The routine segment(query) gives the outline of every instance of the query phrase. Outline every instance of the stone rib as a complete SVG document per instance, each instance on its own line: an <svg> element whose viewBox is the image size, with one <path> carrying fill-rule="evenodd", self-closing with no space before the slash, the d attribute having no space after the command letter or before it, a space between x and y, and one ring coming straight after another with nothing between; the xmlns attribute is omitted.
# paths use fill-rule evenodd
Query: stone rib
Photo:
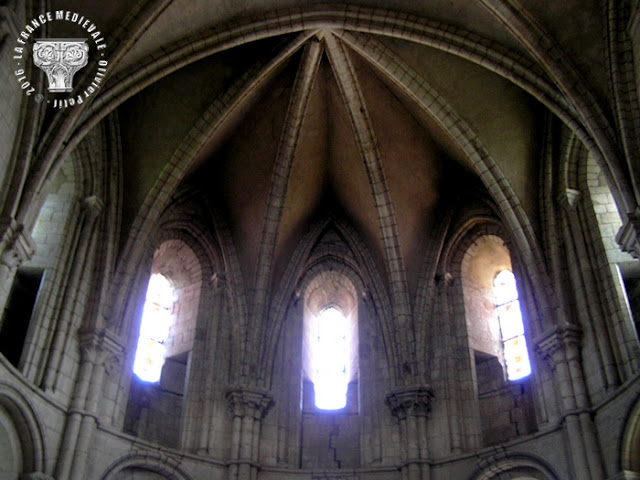
<svg viewBox="0 0 640 480"><path fill-rule="evenodd" d="M317 41L309 41L305 49L305 53L298 71L289 104L279 146L272 177L265 215L262 236L256 269L253 294L254 299L252 321L255 327L249 330L254 333L250 341L250 345L258 341L261 337L261 331L258 327L265 323L261 321L266 308L266 299L269 292L269 283L273 273L274 257L277 244L279 229L289 184L290 175L310 95L323 52L323 45ZM260 349L254 349L257 354Z"/></svg>
<svg viewBox="0 0 640 480"><path fill-rule="evenodd" d="M329 33L326 37L328 55L343 99L345 103L367 173L376 210L391 292L393 312L396 318L400 339L399 343L402 347L403 370L408 362L410 370L414 361L414 341L406 275L400 250L398 228L375 134L366 106L365 100L352 65L343 46L333 34Z"/></svg>

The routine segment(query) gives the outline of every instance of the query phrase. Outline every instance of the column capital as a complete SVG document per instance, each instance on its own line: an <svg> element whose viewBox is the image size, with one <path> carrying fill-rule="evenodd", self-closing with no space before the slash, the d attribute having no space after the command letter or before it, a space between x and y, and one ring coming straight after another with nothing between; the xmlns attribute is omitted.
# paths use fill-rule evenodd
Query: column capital
<svg viewBox="0 0 640 480"><path fill-rule="evenodd" d="M640 205L634 211L627 214L627 218L618 232L616 236L616 240L622 250L628 253L635 258L640 258Z"/></svg>
<svg viewBox="0 0 640 480"><path fill-rule="evenodd" d="M256 389L250 389L243 387L234 387L227 391L226 398L231 412L233 416L243 417L248 416L252 417L257 420L264 418L274 403L273 399L267 391Z"/></svg>
<svg viewBox="0 0 640 480"><path fill-rule="evenodd" d="M92 330L80 330L78 333L79 342L82 354L90 360L102 363L107 361L114 357L118 359L122 357L125 349L111 332L103 330L90 329Z"/></svg>
<svg viewBox="0 0 640 480"><path fill-rule="evenodd" d="M566 325L556 328L545 333L541 336L534 340L536 351L544 360L553 362L555 358L560 352L564 358L568 350L574 350L579 347L582 337L582 330L577 325Z"/></svg>
<svg viewBox="0 0 640 480"><path fill-rule="evenodd" d="M434 397L432 388L428 386L415 386L411 387L406 387L394 390L387 394L385 403L390 408L392 415L400 420L405 418L410 415L415 416L422 416L427 417L431 411L431 402Z"/></svg>
<svg viewBox="0 0 640 480"><path fill-rule="evenodd" d="M10 268L16 268L33 256L36 250L36 246L35 242L22 223L18 223L13 217L4 217L0 219L0 264L3 264Z"/></svg>

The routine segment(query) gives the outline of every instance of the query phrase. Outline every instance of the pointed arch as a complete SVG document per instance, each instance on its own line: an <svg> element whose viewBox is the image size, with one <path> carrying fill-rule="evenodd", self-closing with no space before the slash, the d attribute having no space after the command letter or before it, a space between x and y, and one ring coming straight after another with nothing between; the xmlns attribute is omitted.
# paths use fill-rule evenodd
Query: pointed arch
<svg viewBox="0 0 640 480"><path fill-rule="evenodd" d="M503 241L510 254L513 267L523 291L527 292L532 288L533 298L527 298L534 310L529 309L529 314L527 318L530 332L532 337L539 335L552 326L554 319L544 314L548 307L557 303L556 299L543 296L551 286L547 285L537 285L530 275L529 263L521 258L519 249L514 244L512 238L498 219L492 216L479 216L465 219L453 227L446 244L439 266L439 271L443 275L450 273L455 277L460 271L464 256L468 249L478 238L489 235L499 238Z"/></svg>
<svg viewBox="0 0 640 480"><path fill-rule="evenodd" d="M626 163L623 152L618 148L614 125L607 121L603 106L589 89L571 59L547 31L521 6L517 8L504 0L481 0L488 10L502 23L507 27L546 72L563 95L572 105L580 122L592 137L584 140L606 175L619 207L631 212L639 200L640 192L634 192L631 178L625 175Z"/></svg>
<svg viewBox="0 0 640 480"><path fill-rule="evenodd" d="M201 277L205 282L215 274L224 271L223 254L215 237L216 230L209 220L209 210L201 202L198 192L188 189L176 193L173 198L173 202L162 212L162 216L154 224L154 231L157 235L153 242L146 242L138 248L142 250L136 260L136 268L123 272L123 278L115 277L113 286L116 290L112 290L111 295L120 295L121 302L115 302L115 305L124 305L131 301L131 282L134 282L135 272L145 271L141 264L145 261L150 261L156 248L163 242L174 239L183 241L195 254L202 268ZM117 307L110 311L110 324L119 335L125 335L130 329L131 316L123 314ZM124 283L117 283L120 279Z"/></svg>
<svg viewBox="0 0 640 480"><path fill-rule="evenodd" d="M255 65L223 94L221 98L216 99L190 130L165 166L146 197L133 222L130 233L123 248L114 276L112 295L116 305L123 305L129 290L130 273L140 268L141 258L148 254L145 250L148 244L147 240L156 227L164 211L168 209L181 180L205 143L216 134L232 114L240 108L250 97L250 93L268 80L283 62L299 49L310 34L300 36L275 55L271 60ZM247 321L248 313L240 269L229 231L221 216L209 208L209 214L213 217L215 234L223 252L230 284L240 295L234 295L236 315L244 325Z"/></svg>
<svg viewBox="0 0 640 480"><path fill-rule="evenodd" d="M546 410L538 375L534 375L516 385L505 380L501 339L493 302L492 289L493 275L503 267L512 268L518 279L518 290L524 307L523 312L526 334L530 340L553 324L541 314L538 299L539 291L534 290L519 254L505 228L489 209L462 212L462 219L451 226L438 266L438 277L435 287L438 293L440 313L446 320L423 341L432 343L425 347L425 360L436 373L430 382L435 385L441 383L447 400L441 407L449 417L448 426L453 436L460 436L454 447L463 449L499 443L515 436L536 431L538 418L544 418ZM490 248L484 256L488 263L477 263L477 277L470 276L471 259L481 246L478 240L494 238L501 254L494 255L495 248ZM523 415L512 421L508 406L516 403L522 406ZM460 353L453 364L446 356L452 349ZM532 357L534 372L540 372L538 358Z"/></svg>
<svg viewBox="0 0 640 480"><path fill-rule="evenodd" d="M553 291L550 287L544 266L543 255L535 235L533 227L518 198L496 162L473 129L435 89L425 81L407 64L395 56L383 45L373 39L369 39L365 42L358 36L343 34L351 47L357 49L372 66L400 88L415 102L416 106L433 118L462 150L473 165L476 172L491 196L493 208L509 227L513 240L518 246L524 264L528 266L530 277L545 290L545 295L540 296L540 300L549 314L544 317L552 317L551 312L555 311L553 305L544 305L547 299L553 299Z"/></svg>
<svg viewBox="0 0 640 480"><path fill-rule="evenodd" d="M284 324L285 313L291 300L299 298L309 278L310 272L333 268L344 273L354 285L357 291L371 301L371 306L375 310L392 379L396 380L397 340L392 327L390 301L374 262L365 245L347 223L332 217L319 222L312 226L297 247L277 289L269 316L272 320L264 334L261 345L260 368L260 378L267 389L272 381L267 372L272 372L278 343ZM334 230L344 243L341 249L333 247L322 251L315 257L312 252L325 233Z"/></svg>

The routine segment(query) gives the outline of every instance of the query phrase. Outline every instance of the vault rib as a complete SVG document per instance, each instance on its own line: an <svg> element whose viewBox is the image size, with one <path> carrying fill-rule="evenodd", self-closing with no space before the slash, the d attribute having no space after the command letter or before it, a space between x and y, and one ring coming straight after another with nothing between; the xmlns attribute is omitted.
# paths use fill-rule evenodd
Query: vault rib
<svg viewBox="0 0 640 480"><path fill-rule="evenodd" d="M262 327L266 322L262 321L263 313L266 311L270 280L272 276L280 223L282 218L292 168L305 114L324 48L320 41L311 41L306 44L303 57L296 76L280 140L269 191L254 281L253 296L254 301L252 311L251 322L255 328L248 329L247 334L251 335L248 345L259 345L262 337ZM256 362L259 357L259 348L249 349L253 354L245 360Z"/></svg>
<svg viewBox="0 0 640 480"><path fill-rule="evenodd" d="M526 264L531 266L530 276L540 279L540 284L549 289L548 275L544 267L543 255L539 245L535 240L534 230L516 195L502 173L495 160L485 147L473 128L455 112L451 105L414 70L395 55L386 47L374 39L368 39L345 32L343 34L346 43L352 48L380 73L399 88L421 109L434 119L443 130L471 161L476 172L499 207L524 258ZM548 296L539 300L545 311L553 312L553 291L548 290ZM417 333L418 338L422 338L427 324L422 322ZM419 288L426 288L426 282L421 282ZM418 290L418 299L423 294ZM544 318L553 318L551 313Z"/></svg>
<svg viewBox="0 0 640 480"><path fill-rule="evenodd" d="M89 109L90 101L62 112L59 116L55 117L52 123L38 140L37 154L33 157L34 164L32 168L38 173L33 175L34 181L26 180L21 191L17 189L12 189L12 194L17 194L16 198L20 205L29 204L33 198L37 198L41 190L46 190L47 181L51 180L50 172L56 168L64 160L71 149L67 148L70 139L81 120ZM146 2L141 2L125 17L112 37L118 39L110 56L110 69L117 65L136 42L146 32L149 27L166 9L171 4L172 0L153 0ZM35 214L20 206L15 218L22 217L25 224L34 221ZM37 148L33 143L37 139L33 137L29 139L29 148ZM82 136L88 134L88 129ZM4 204L10 205L11 201Z"/></svg>
<svg viewBox="0 0 640 480"><path fill-rule="evenodd" d="M193 126L188 134L176 149L147 195L135 218L119 264L114 283L120 289L116 297L116 305L123 305L128 295L128 282L126 277L131 270L131 266L143 254L147 238L178 185L191 166L193 161L212 137L223 127L236 110L241 108L253 92L270 79L280 66L294 54L312 34L307 32L297 37L268 62L260 62L250 69L221 96L214 101L207 110ZM229 274L236 290L242 293L235 296L236 300L235 308L240 322L245 323L248 316L245 301L244 289L238 259L230 239L226 243L229 247L226 251L230 269ZM117 331L125 331L126 325L120 324Z"/></svg>
<svg viewBox="0 0 640 480"><path fill-rule="evenodd" d="M603 169L610 183L616 186L613 192L618 205L630 212L634 210L634 203L640 201L640 192L634 190L634 182L624 171L628 166L624 153L617 144L618 143L613 125L604 119L609 118L604 112L604 108L596 96L586 87L587 83L570 58L561 48L545 28L524 8L503 0L480 0L487 10L507 28L545 70L547 74L571 103L585 127L592 133L597 149L588 144L590 151L599 157L598 163L607 167Z"/></svg>
<svg viewBox="0 0 640 480"><path fill-rule="evenodd" d="M408 366L410 371L399 372L398 378L403 378L412 372L415 373L414 338L405 269L402 260L397 223L374 131L367 110L365 101L352 64L343 46L332 33L327 33L325 38L329 59L352 125L367 174L376 210L386 267L388 271L392 302L392 307L398 326L401 361L397 364L403 366L403 371Z"/></svg>
<svg viewBox="0 0 640 480"><path fill-rule="evenodd" d="M605 120L601 127L594 125L593 114L589 104L582 102L582 112L576 112L572 105L581 102L580 98L564 96L547 77L542 67L547 62L544 57L540 65L529 57L508 50L495 42L458 28L414 17L410 19L391 11L349 6L327 10L322 8L308 12L295 9L266 20L262 18L238 25L229 31L220 32L208 30L176 43L169 48L151 56L133 72L116 72L109 80L114 85L95 98L76 123L70 124L60 141L40 149L38 155L42 171L33 185L25 185L25 193L19 201L16 217L25 219L25 224L36 214L29 210L39 210L28 207L30 200L45 191L46 177L92 127L117 106L149 84L194 61L241 44L281 34L295 32L305 29L334 27L399 38L418 43L460 56L484 67L520 85L553 110L573 129L580 133L581 139L587 144L601 166L611 170L611 178L617 186L615 194L617 199L624 193L620 186L620 173L615 167L615 156L610 158L611 150L601 151L596 148L602 143L611 146L607 139L599 140L610 127ZM514 27L496 15L509 29ZM482 0L488 6L490 0Z"/></svg>

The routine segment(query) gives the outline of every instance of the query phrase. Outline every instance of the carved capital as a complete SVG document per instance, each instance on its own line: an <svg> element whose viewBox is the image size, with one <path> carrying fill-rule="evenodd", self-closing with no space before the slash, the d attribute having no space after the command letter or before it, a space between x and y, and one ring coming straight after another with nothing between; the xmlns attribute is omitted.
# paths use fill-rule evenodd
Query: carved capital
<svg viewBox="0 0 640 480"><path fill-rule="evenodd" d="M31 258L35 252L36 248L35 242L29 233L24 229L24 225L19 223L15 219L8 217L0 218L0 263L11 269L17 268L25 261Z"/></svg>
<svg viewBox="0 0 640 480"><path fill-rule="evenodd" d="M265 391L248 389L241 387L229 389L226 396L230 411L233 416L243 417L250 416L257 420L264 418L272 406L274 402L271 396Z"/></svg>
<svg viewBox="0 0 640 480"><path fill-rule="evenodd" d="M625 222L616 235L616 240L622 250L628 253L635 258L640 258L640 207L636 207L635 211L628 214Z"/></svg>
<svg viewBox="0 0 640 480"><path fill-rule="evenodd" d="M99 342L99 334L94 331L80 330L82 331L78 331L78 339L81 353L84 361L96 362L97 355Z"/></svg>
<svg viewBox="0 0 640 480"><path fill-rule="evenodd" d="M386 398L386 405L390 408L392 415L400 420L404 419L408 416L422 416L427 417L431 411L431 402L434 396L433 391L430 386L418 386L398 389L389 393Z"/></svg>
<svg viewBox="0 0 640 480"><path fill-rule="evenodd" d="M49 81L49 92L71 92L73 89L73 80L75 73L87 65L89 48L86 42L87 39L36 39L33 46L33 60L34 64L45 72Z"/></svg>
<svg viewBox="0 0 640 480"><path fill-rule="evenodd" d="M103 330L82 330L78 332L80 348L84 359L99 364L104 364L108 370L112 367L119 365L119 358L122 358L125 349L113 335L109 331Z"/></svg>
<svg viewBox="0 0 640 480"><path fill-rule="evenodd" d="M542 359L552 368L558 362L568 358L573 354L578 354L583 331L577 326L573 325L565 325L567 326L558 327L535 340L536 350Z"/></svg>

